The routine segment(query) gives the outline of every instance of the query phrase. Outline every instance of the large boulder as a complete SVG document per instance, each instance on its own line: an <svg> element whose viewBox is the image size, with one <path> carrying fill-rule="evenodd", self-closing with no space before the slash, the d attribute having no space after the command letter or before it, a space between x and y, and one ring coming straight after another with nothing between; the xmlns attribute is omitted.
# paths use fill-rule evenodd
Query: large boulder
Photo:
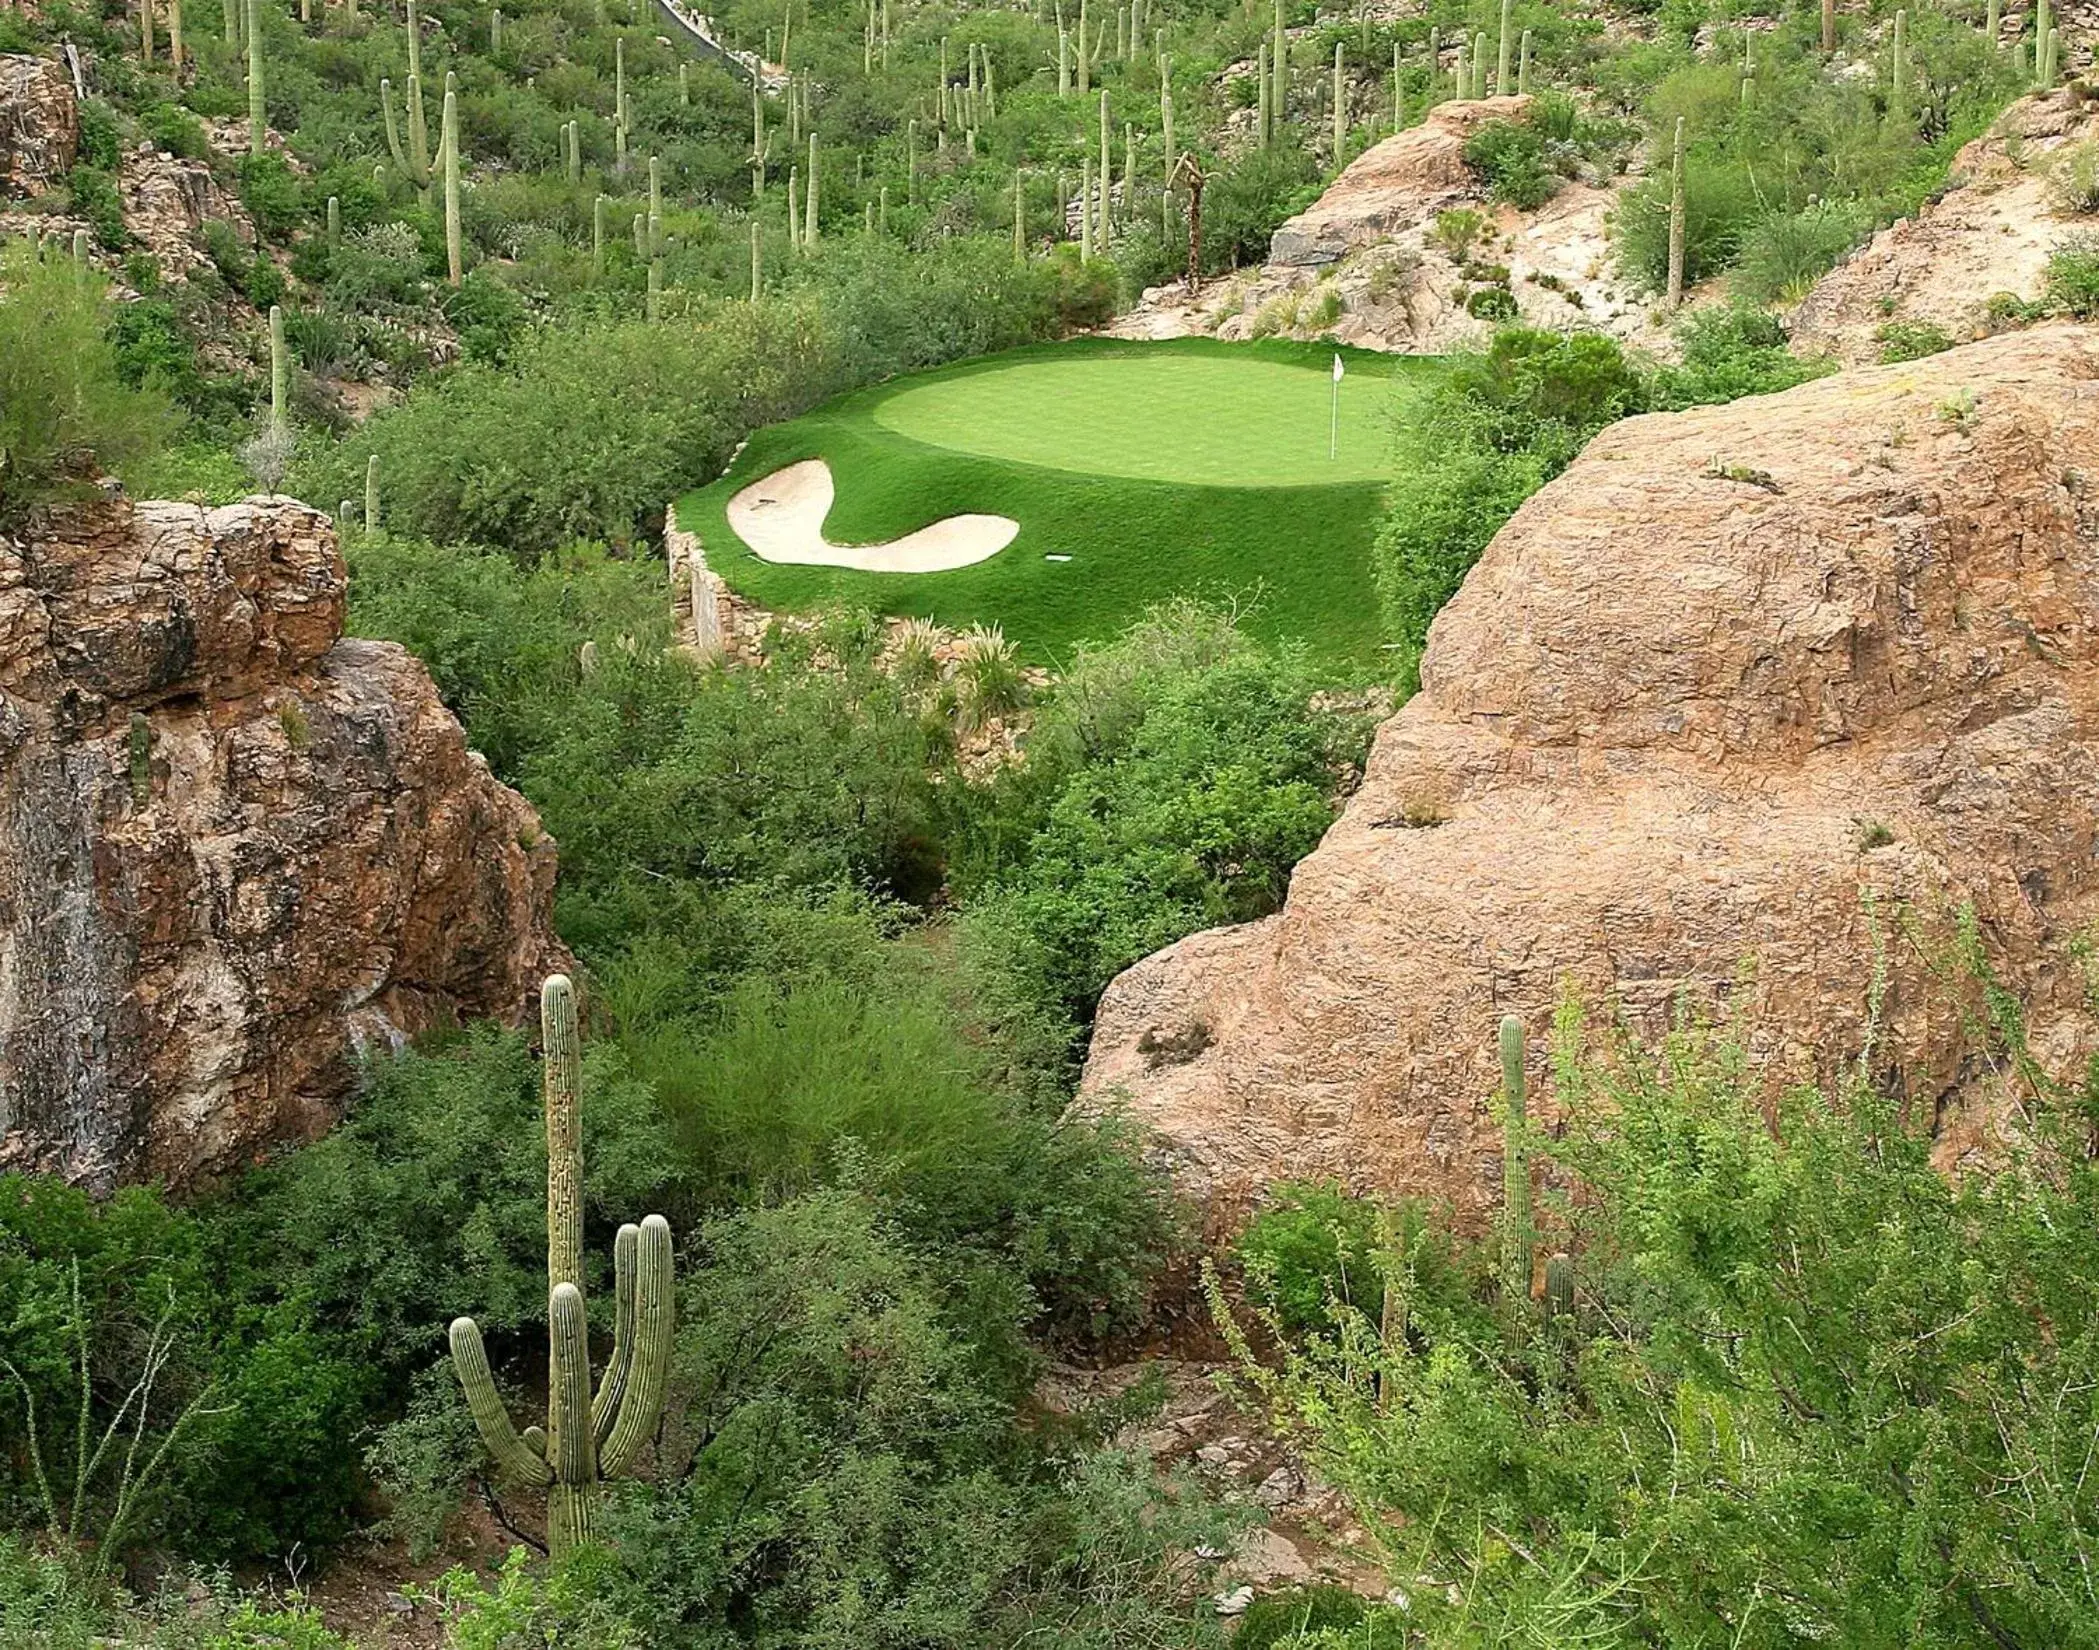
<svg viewBox="0 0 2099 1650"><path fill-rule="evenodd" d="M1480 126L1496 120L1516 120L1527 114L1533 101L1528 95L1447 102L1431 110L1422 123L1375 144L1348 165L1310 208L1281 225L1271 239L1270 262L1285 265L1319 265L1335 262L1351 249L1385 240L1430 221L1438 211L1473 197L1479 185L1463 159L1464 145Z"/></svg>
<svg viewBox="0 0 2099 1650"><path fill-rule="evenodd" d="M1955 1160L1987 1143L1990 1076L1960 1028L1959 980L1939 981L1962 901L2001 980L2029 1003L2033 1037L2056 1057L2091 1047L2083 978L2066 951L2099 912L2099 351L2092 333L2052 327L1712 409L1631 419L1608 429L1504 528L1430 632L1421 693L1380 729L1363 783L1270 920L1192 937L1126 971L1106 992L1083 1081L1086 1104L1122 1097L1162 1138L1187 1182L1229 1211L1278 1179L1323 1176L1485 1208L1499 1182L1498 1136L1490 1118L1496 1020L1513 1011L1529 1024L1541 1084L1544 1034L1564 991L1652 1036L1680 1009L1725 1016L1774 1083L1827 1076L1865 1049L1874 996L1883 1002L1873 1065Z"/></svg>
<svg viewBox="0 0 2099 1650"><path fill-rule="evenodd" d="M56 513L20 540L0 539L0 1167L52 1170L98 1186L147 1176L178 1184L235 1168L268 1144L319 1132L354 1090L361 1060L437 1024L526 1012L541 974L561 958L547 925L555 852L529 804L492 778L418 662L395 645L342 639L346 570L328 519L290 498L258 498L217 510L176 503L96 504Z"/></svg>

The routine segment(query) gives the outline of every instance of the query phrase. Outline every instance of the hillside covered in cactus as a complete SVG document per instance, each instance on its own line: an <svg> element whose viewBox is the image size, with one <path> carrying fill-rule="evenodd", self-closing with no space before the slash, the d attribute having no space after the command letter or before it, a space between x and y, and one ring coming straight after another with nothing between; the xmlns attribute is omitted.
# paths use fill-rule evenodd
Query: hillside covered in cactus
<svg viewBox="0 0 2099 1650"><path fill-rule="evenodd" d="M2093 1644L2099 1289L2092 971L2099 578L2087 477L2099 472L2099 86L2080 8L2034 0L733 0L16 0L0 6L0 1646L178 1650L1483 1650L1487 1645L1978 1650Z"/></svg>

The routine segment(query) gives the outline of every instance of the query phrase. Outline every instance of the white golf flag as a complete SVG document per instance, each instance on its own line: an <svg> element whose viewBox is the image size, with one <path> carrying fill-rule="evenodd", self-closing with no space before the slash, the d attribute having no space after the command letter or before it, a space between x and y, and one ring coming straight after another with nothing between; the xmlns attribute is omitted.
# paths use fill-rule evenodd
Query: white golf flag
<svg viewBox="0 0 2099 1650"><path fill-rule="evenodd" d="M1332 371L1332 378L1337 383L1344 377L1344 365L1342 359L1337 353L1333 358Z"/></svg>

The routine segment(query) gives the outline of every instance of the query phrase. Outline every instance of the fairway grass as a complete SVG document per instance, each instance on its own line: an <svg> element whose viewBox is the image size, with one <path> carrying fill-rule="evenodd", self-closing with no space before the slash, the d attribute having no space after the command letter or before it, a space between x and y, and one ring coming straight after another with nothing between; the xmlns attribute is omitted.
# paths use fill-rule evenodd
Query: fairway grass
<svg viewBox="0 0 2099 1650"><path fill-rule="evenodd" d="M1083 641L1110 638L1158 602L1183 593L1239 607L1249 631L1268 640L1301 640L1319 663L1344 678L1383 672L1377 606L1369 565L1395 423L1438 366L1428 360L1343 351L1341 458L1327 459L1331 347L1277 342L1232 345L1199 339L1151 345L1092 339L1016 351L873 387L756 434L723 478L679 502L680 524L700 534L709 563L738 592L770 610L797 611L840 602L951 625L998 624L1029 659L1055 665ZM883 543L950 515L989 512L1021 522L1015 542L987 561L941 573L897 574L761 562L727 526L726 502L749 483L810 457L828 461L837 489L825 536L840 544Z"/></svg>

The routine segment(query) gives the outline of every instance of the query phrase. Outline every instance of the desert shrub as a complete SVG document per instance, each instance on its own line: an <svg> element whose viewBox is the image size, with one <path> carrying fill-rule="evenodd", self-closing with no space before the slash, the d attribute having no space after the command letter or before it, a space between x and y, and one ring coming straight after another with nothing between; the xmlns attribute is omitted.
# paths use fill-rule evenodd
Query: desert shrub
<svg viewBox="0 0 2099 1650"><path fill-rule="evenodd" d="M1762 209L1748 172L1729 161L1714 161L1694 151L1685 164L1684 279L1689 287L1727 267L1735 258L1745 235ZM1668 278L1671 183L1666 157L1646 179L1621 193L1615 227L1617 258L1626 279L1649 291L1665 290Z"/></svg>
<svg viewBox="0 0 2099 1650"><path fill-rule="evenodd" d="M1676 328L1682 356L1677 364L1663 366L1654 371L1649 390L1650 403L1657 411L1724 403L1744 396L1779 391L1835 370L1835 363L1826 358L1802 359L1790 353L1784 326L1770 314L1741 306L1694 309Z"/></svg>
<svg viewBox="0 0 2099 1650"><path fill-rule="evenodd" d="M180 158L201 159L207 155L209 146L202 124L190 113L178 105L164 102L154 104L145 111L141 121L146 135L158 149Z"/></svg>
<svg viewBox="0 0 2099 1650"><path fill-rule="evenodd" d="M1468 294L1465 305L1466 311L1474 317L1499 323L1514 320L1518 314L1518 306L1511 290L1505 286L1490 285L1474 289Z"/></svg>
<svg viewBox="0 0 2099 1650"><path fill-rule="evenodd" d="M69 1534L93 1543L82 1563L105 1569L175 1526L189 1552L202 1556L277 1554L297 1543L326 1543L346 1533L357 1490L354 1464L340 1446L361 1421L368 1390L362 1370L317 1338L301 1307L245 1289L227 1268L207 1224L140 1189L98 1203L53 1178L0 1177L0 1324L7 1325L4 1403L13 1437L27 1441L33 1420L39 1445L0 1460L0 1488L64 1549ZM96 1441L121 1416L117 1435L126 1442L82 1478L75 1425ZM49 1517L36 1478L40 1470L51 1482ZM124 1465L134 1427L143 1442ZM93 1395L86 1414L80 1408L83 1386Z"/></svg>
<svg viewBox="0 0 2099 1650"><path fill-rule="evenodd" d="M2090 139L2061 148L2050 160L2046 174L2051 197L2061 210L2082 215L2099 212L2099 139Z"/></svg>
<svg viewBox="0 0 2099 1650"><path fill-rule="evenodd" d="M1336 781L1359 753L1360 731L1343 718L1307 708L1314 684L1300 655L1262 649L1192 609L1168 609L1108 647L1082 651L1037 728L1043 761L1016 789L991 871L979 905L1007 927L1016 945L1013 966L1026 977L1037 1000L1086 1018L1110 977L1142 956L1196 929L1262 916L1280 905L1290 867L1315 844L1331 819ZM1155 633L1179 615L1192 626L1187 648L1167 649Z"/></svg>
<svg viewBox="0 0 2099 1650"><path fill-rule="evenodd" d="M280 242L306 220L306 205L302 186L284 156L267 150L263 154L242 156L238 165L240 197L263 238Z"/></svg>
<svg viewBox="0 0 2099 1650"><path fill-rule="evenodd" d="M1203 260L1205 274L1223 273L1240 265L1265 261L1274 231L1318 195L1318 164L1308 152L1289 144L1272 148L1251 150L1215 173L1204 193Z"/></svg>
<svg viewBox="0 0 2099 1650"><path fill-rule="evenodd" d="M1880 359L1884 364L1920 359L1952 348L1954 341L1946 330L1934 323L1910 321L1888 321L1876 329L1875 341L1881 345Z"/></svg>
<svg viewBox="0 0 2099 1650"><path fill-rule="evenodd" d="M522 1037L484 1026L447 1045L379 1061L353 1113L326 1138L250 1176L216 1221L224 1242L245 1260L258 1287L276 1287L309 1303L318 1326L355 1348L392 1392L404 1396L408 1379L444 1353L443 1326L460 1312L472 1312L499 1346L545 1322L545 1154L537 1062ZM592 1150L585 1209L591 1298L610 1297L604 1272L614 1227L659 1205L675 1188L675 1169L650 1092L630 1078L615 1046L593 1038L586 1049L583 1119Z"/></svg>
<svg viewBox="0 0 2099 1650"><path fill-rule="evenodd" d="M131 243L125 224L121 197L111 172L81 161L67 173L67 188L73 211L88 222L100 247L113 251L121 250Z"/></svg>
<svg viewBox="0 0 2099 1650"><path fill-rule="evenodd" d="M2043 283L2043 301L2053 309L2081 320L2089 320L2099 315L2099 236L2077 235L2069 238L2053 249L2044 270Z"/></svg>
<svg viewBox="0 0 2099 1650"><path fill-rule="evenodd" d="M107 335L111 314L101 278L77 272L66 259L39 260L19 243L0 252L0 514L9 514L91 472L90 459L115 474L150 457L173 433L177 419L164 393L146 382L151 369L134 356L129 377Z"/></svg>
<svg viewBox="0 0 2099 1650"><path fill-rule="evenodd" d="M1485 215L1471 208L1451 208L1439 212L1429 231L1429 238L1454 262L1462 264L1468 261L1475 244L1489 225Z"/></svg>
<svg viewBox="0 0 2099 1650"><path fill-rule="evenodd" d="M1456 358L1444 381L1401 434L1401 449L1372 561L1389 632L1397 646L1400 685L1412 688L1429 623L1455 590L1496 531L1523 499L1567 464L1596 429L1645 405L1646 388L1615 342L1599 334L1570 335L1506 326L1483 355Z"/></svg>
<svg viewBox="0 0 2099 1650"><path fill-rule="evenodd" d="M1559 180L1548 163L1545 140L1530 122L1494 121L1481 125L1464 144L1463 157L1467 165L1486 183L1495 199L1524 211L1540 206L1556 192Z"/></svg>
<svg viewBox="0 0 2099 1650"><path fill-rule="evenodd" d="M626 1575L615 1596L648 1643L710 1642L756 1611L786 1640L956 1647L1054 1637L1056 1642L1120 1644L1141 1622L1188 1646L1214 1642L1202 1560L1188 1574L1187 1554L1228 1544L1230 1521L1186 1485L1160 1485L1149 1466L1079 1447L1051 1472L1040 1446L1013 1439L1006 1412L1018 1389L987 1357L988 1340L1015 1333L1018 1301L992 1290L956 1317L970 1280L902 1238L866 1197L844 1189L710 1222L689 1246L699 1260L681 1289L679 1342L665 1460L657 1482L624 1509L613 1535Z"/></svg>
<svg viewBox="0 0 2099 1650"><path fill-rule="evenodd" d="M1258 1598L1244 1611L1232 1641L1234 1650L1309 1650L1314 1646L1339 1650L1402 1650L1406 1642L1403 1619L1372 1606L1345 1587L1322 1583L1298 1586Z"/></svg>
<svg viewBox="0 0 2099 1650"><path fill-rule="evenodd" d="M1738 301L1761 305L1800 299L1816 279L1838 264L1858 241L1865 226L1857 210L1844 202L1817 203L1795 213L1770 213L1754 221L1744 233L1729 286Z"/></svg>
<svg viewBox="0 0 2099 1650"><path fill-rule="evenodd" d="M1267 1204L1240 1234L1235 1250L1246 1272L1248 1292L1295 1334L1332 1326L1329 1304L1335 1301L1375 1319L1380 1316L1383 1293L1380 1216L1374 1206L1325 1184L1287 1184L1274 1189Z"/></svg>
<svg viewBox="0 0 2099 1650"><path fill-rule="evenodd" d="M2064 1089L2034 1067L2001 995L1984 1036L2048 1098L2012 1172L1951 1183L1931 1167L1931 1139L1861 1077L1834 1093L1793 1093L1771 1120L1755 1068L1721 1037L1686 1029L1654 1055L1568 1051L1554 1079L1568 1134L1552 1155L1584 1188L1575 1213L1583 1315L1564 1338L1441 1333L1430 1321L1404 1350L1381 1349L1369 1320L1326 1342L1308 1341L1269 1394L1316 1430L1341 1481L1408 1530L1400 1565L1458 1579L1455 1607L1429 1589L1413 1595L1419 1627L1491 1626L1507 1642L1603 1629L1667 1638L1719 1631L1746 1645L2071 1642L2082 1610L2081 1557L2095 1513L2079 1484L2088 1420L2023 1408L2018 1394L2082 1385L2096 1354L2091 1257L2063 1239L2095 1198L2084 1074ZM1750 1604L1777 1586L1796 1602L1767 1621ZM1522 1543L1533 1562L1508 1566L1492 1527ZM1670 1485L1666 1509L1634 1488L1660 1470ZM2008 1478L2028 1486L2016 1509L1989 1492Z"/></svg>
<svg viewBox="0 0 2099 1650"><path fill-rule="evenodd" d="M443 313L459 334L465 359L499 366L506 360L528 321L526 303L506 285L479 269L468 272L458 287L447 289L442 300Z"/></svg>
<svg viewBox="0 0 2099 1650"><path fill-rule="evenodd" d="M326 283L331 300L349 310L365 310L412 301L421 293L424 281L422 251L412 229L402 224L392 223L345 231L341 244L330 252Z"/></svg>

